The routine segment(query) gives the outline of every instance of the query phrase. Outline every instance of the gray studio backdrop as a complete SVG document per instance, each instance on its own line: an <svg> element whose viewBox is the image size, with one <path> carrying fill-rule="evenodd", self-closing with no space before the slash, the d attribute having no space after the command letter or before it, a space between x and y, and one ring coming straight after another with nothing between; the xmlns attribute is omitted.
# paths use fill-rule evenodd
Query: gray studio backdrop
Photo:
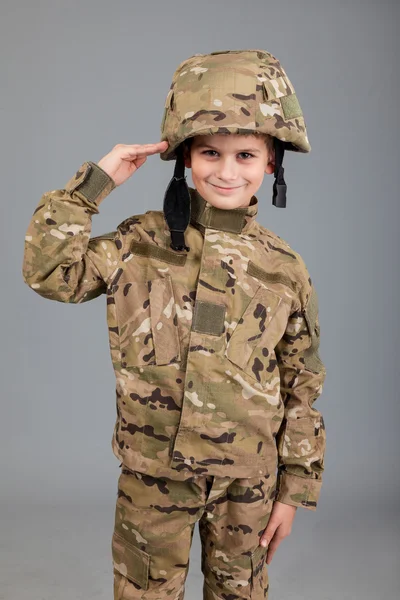
<svg viewBox="0 0 400 600"><path fill-rule="evenodd" d="M21 271L24 236L32 214L43 192L63 187L84 160L99 161L115 144L157 142L163 106L175 67L192 54L228 49L263 48L278 56L293 83L305 115L312 151L308 156L286 153L284 162L288 193L287 209L272 207L272 176L266 176L258 195L260 203L259 221L289 242L304 258L319 296L321 335L320 353L327 369L325 388L315 405L324 415L327 433L326 471L317 513L298 509L291 536L282 542L270 566L271 599L308 598L396 598L399 586L394 549L398 549L399 495L399 302L398 113L399 5L394 1L237 1L35 1L3 0L0 7L1 93L1 293L0 537L0 597L8 600L89 598L112 599L110 551L119 463L110 450L115 416L115 384L108 347L105 295L83 305L68 305L42 299L23 283ZM174 165L153 157L126 184L112 192L93 219L92 236L109 231L129 215L159 208ZM201 598L200 575L194 575L188 594ZM192 570L199 568L196 545Z"/></svg>

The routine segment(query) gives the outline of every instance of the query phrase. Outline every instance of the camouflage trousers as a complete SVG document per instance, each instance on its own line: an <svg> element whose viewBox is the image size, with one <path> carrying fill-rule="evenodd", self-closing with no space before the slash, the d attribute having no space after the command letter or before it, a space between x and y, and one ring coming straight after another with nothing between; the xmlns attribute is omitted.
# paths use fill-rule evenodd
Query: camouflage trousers
<svg viewBox="0 0 400 600"><path fill-rule="evenodd" d="M201 569L204 576L203 597L207 600L233 600L245 598L259 600L268 598L269 581L265 559L267 549L259 545L259 539L267 524L271 513L277 476L272 475L250 479L234 479L225 477L197 476L188 481L180 481L163 478L157 478L131 471L121 464L122 468L118 483L118 495L115 514L115 525L112 540L112 553L114 572L114 600L159 600L164 599L183 600L185 582L189 566L189 554L195 525L198 521L202 548Z"/></svg>

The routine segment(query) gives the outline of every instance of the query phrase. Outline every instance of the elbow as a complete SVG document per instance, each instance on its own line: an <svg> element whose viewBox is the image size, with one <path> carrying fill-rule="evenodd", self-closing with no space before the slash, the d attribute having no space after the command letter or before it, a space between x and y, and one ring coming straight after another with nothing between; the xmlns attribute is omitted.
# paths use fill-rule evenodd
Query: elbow
<svg viewBox="0 0 400 600"><path fill-rule="evenodd" d="M28 286L32 290L44 298L60 302L71 302L71 298L73 295L73 291L62 278L59 270L56 270L50 273L44 273L40 270L36 270L24 260L22 271L22 276L24 281Z"/></svg>

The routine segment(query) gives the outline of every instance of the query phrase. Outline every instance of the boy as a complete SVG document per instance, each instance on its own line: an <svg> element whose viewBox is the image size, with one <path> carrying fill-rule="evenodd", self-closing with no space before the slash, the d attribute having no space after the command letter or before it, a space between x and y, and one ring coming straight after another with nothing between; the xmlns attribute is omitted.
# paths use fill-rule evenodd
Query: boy
<svg viewBox="0 0 400 600"><path fill-rule="evenodd" d="M205 599L267 598L269 589L267 566L282 539L289 534L298 505L315 511L324 469L325 429L321 413L311 406L321 393L326 371L318 353L319 339L318 305L315 289L302 258L280 237L257 223L258 200L255 196L265 174L275 174L274 205L286 206L282 162L284 149L306 152L310 150L304 120L293 87L277 59L265 51L251 50L196 55L179 65L166 100L160 143L141 146L118 145L98 163L84 163L65 188L44 194L27 231L23 277L30 287L46 298L69 303L85 302L106 293L111 358L116 376L117 414L112 449L121 462L112 546L115 600L183 598L192 534L198 520L201 538ZM127 218L111 234L90 238L92 214L97 214L101 201L156 152L165 160L176 158L175 173L164 197L164 212L154 210ZM191 168L194 188L186 187L184 168Z"/></svg>

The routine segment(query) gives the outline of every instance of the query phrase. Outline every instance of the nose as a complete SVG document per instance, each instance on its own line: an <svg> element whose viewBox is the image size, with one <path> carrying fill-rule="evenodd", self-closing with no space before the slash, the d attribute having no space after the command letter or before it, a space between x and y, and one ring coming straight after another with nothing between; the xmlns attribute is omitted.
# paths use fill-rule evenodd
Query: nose
<svg viewBox="0 0 400 600"><path fill-rule="evenodd" d="M235 159L228 156L221 159L218 163L218 169L216 175L220 180L227 182L234 182L237 178L237 165Z"/></svg>

